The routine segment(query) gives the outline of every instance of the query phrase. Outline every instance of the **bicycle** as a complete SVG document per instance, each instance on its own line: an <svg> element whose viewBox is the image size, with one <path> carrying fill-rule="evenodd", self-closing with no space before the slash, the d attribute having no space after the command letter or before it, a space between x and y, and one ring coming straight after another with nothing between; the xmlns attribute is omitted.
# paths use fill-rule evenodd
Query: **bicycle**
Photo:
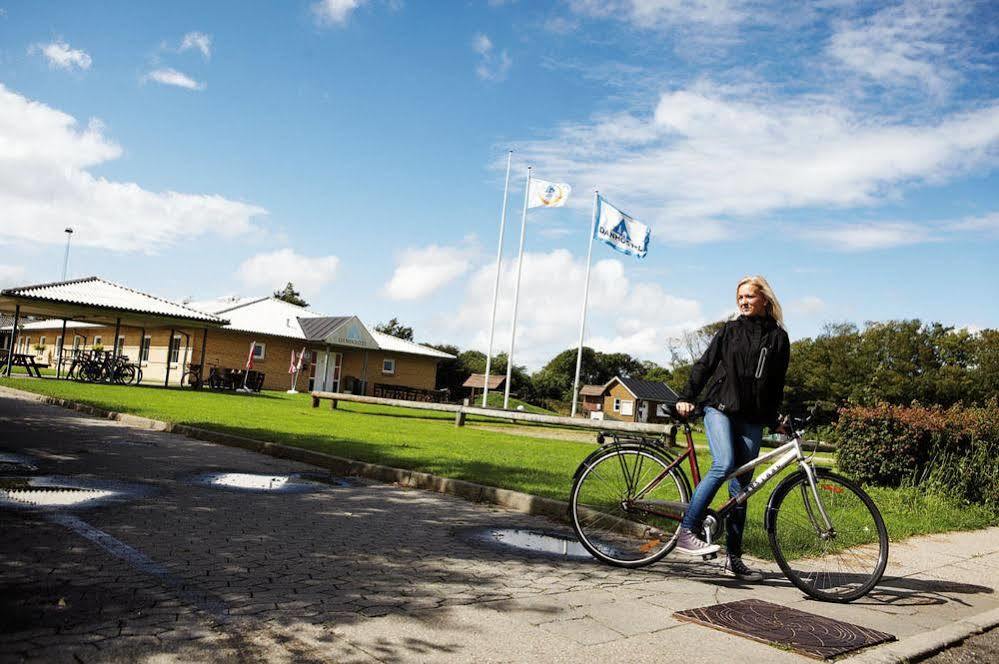
<svg viewBox="0 0 999 664"><path fill-rule="evenodd" d="M774 459L773 463L743 490L717 510L709 510L704 522L704 539L710 543L720 531L724 518L783 470L797 463L798 471L783 479L770 494L763 523L779 569L796 587L817 600L846 603L866 595L881 579L888 560L888 535L879 510L867 493L852 481L814 465L811 454L806 456L802 449L802 437L809 419L791 419L792 436L786 443L735 470L724 483ZM612 565L633 568L651 564L667 556L676 544L680 523L692 494L692 485L680 465L687 459L694 487L701 482L689 419L677 417L685 433L686 449L675 455L677 427L672 427L667 440L599 432L600 447L583 461L575 473L570 498L570 521L583 547L598 560Z"/></svg>

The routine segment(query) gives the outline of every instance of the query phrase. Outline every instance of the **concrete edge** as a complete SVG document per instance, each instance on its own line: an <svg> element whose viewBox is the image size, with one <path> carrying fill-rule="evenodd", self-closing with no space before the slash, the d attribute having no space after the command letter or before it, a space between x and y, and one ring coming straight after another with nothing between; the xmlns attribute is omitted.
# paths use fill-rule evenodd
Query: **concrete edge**
<svg viewBox="0 0 999 664"><path fill-rule="evenodd" d="M270 442L108 410L60 398L0 386L0 394L69 409L99 418L114 420L131 427L172 433L199 440L238 448L321 467L341 475L363 477L386 483L451 495L474 502L490 503L519 512L547 517L567 523L569 506L567 502L421 472L353 460L317 451Z"/></svg>
<svg viewBox="0 0 999 664"><path fill-rule="evenodd" d="M999 608L965 618L933 630L902 639L893 643L878 647L853 657L845 658L843 662L851 664L896 664L916 662L931 656L961 641L999 626Z"/></svg>

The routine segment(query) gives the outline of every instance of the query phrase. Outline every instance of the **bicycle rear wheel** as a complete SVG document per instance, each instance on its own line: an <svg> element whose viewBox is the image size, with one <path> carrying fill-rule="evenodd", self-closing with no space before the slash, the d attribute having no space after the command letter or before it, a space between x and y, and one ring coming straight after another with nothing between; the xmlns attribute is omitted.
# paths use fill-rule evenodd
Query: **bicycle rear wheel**
<svg viewBox="0 0 999 664"><path fill-rule="evenodd" d="M804 472L791 476L775 489L767 509L767 526L769 541L781 570L794 585L815 599L834 602L849 602L864 596L880 581L887 563L889 543L884 522L875 504L865 491L848 479L817 468L816 479L821 510ZM822 509L828 517L831 528L827 528Z"/></svg>
<svg viewBox="0 0 999 664"><path fill-rule="evenodd" d="M577 473L570 496L570 514L573 527L582 545L597 559L609 564L625 567L637 567L653 563L668 554L675 545L681 517L689 498L685 479L680 471L673 469L652 489L639 498L640 493L657 477L665 472L670 463L669 459L647 448L636 446L615 448L596 453L586 460Z"/></svg>

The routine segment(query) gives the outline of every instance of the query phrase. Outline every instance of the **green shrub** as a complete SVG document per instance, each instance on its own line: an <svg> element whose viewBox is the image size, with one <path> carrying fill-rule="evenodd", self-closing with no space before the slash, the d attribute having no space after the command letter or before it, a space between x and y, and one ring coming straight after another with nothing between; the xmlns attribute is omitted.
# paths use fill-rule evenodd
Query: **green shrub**
<svg viewBox="0 0 999 664"><path fill-rule="evenodd" d="M894 487L909 485L942 491L971 503L980 504L999 512L999 403L994 398L983 407L965 408L958 405L947 409L916 405L905 407L882 404L872 407L850 407L842 410L837 428L837 463L843 471L866 483Z"/></svg>

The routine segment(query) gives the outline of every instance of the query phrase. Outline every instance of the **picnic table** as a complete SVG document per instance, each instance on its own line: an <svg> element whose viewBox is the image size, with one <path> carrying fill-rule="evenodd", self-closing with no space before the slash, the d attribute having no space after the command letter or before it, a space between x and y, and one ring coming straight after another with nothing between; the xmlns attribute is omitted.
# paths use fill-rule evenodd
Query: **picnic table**
<svg viewBox="0 0 999 664"><path fill-rule="evenodd" d="M40 369L49 367L48 363L36 363L34 354L22 354L14 353L11 364L23 367L30 376L41 378L41 374ZM6 371L8 351L0 349L0 366Z"/></svg>

